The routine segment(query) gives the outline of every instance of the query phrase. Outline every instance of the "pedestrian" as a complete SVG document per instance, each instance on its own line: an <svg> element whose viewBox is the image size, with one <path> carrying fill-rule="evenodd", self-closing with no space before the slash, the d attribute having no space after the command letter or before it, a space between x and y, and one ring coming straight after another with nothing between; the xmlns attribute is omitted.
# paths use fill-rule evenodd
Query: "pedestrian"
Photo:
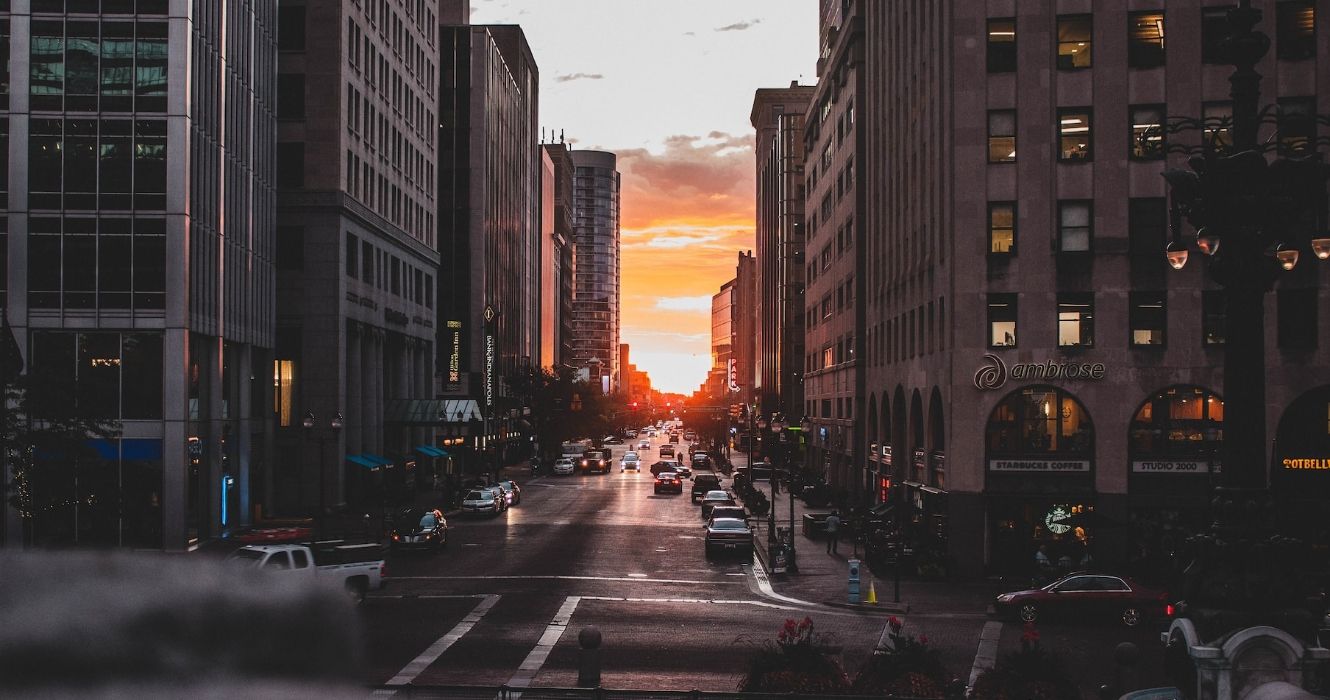
<svg viewBox="0 0 1330 700"><path fill-rule="evenodd" d="M1035 561L1038 572L1045 575L1051 571L1052 567L1052 563L1048 555L1047 549L1046 545L1040 544L1035 554Z"/></svg>
<svg viewBox="0 0 1330 700"><path fill-rule="evenodd" d="M831 513L825 521L825 530L827 537L827 553L834 553L838 554L838 544L841 521L838 511L833 509Z"/></svg>

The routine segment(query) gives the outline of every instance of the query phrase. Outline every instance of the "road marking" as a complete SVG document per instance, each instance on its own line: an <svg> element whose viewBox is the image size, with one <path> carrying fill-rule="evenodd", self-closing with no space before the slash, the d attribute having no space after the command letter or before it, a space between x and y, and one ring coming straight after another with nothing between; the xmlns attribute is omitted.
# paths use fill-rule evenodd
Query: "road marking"
<svg viewBox="0 0 1330 700"><path fill-rule="evenodd" d="M517 671L507 683L508 687L527 688L543 666L552 650L566 630L571 618L581 599L577 596L569 596L564 602L549 624L534 648L529 653Z"/></svg>
<svg viewBox="0 0 1330 700"><path fill-rule="evenodd" d="M566 575L489 575L485 576L394 576L393 581L412 580L439 581L444 580L565 580L588 581L621 581L639 583L697 584L722 585L737 585L738 582L707 580L636 578L625 576L588 576Z"/></svg>
<svg viewBox="0 0 1330 700"><path fill-rule="evenodd" d="M784 602L804 606L816 606L815 603L781 595L775 592L771 585L765 570L760 561L755 558L749 570L752 574L756 582L759 593L763 596Z"/></svg>
<svg viewBox="0 0 1330 700"><path fill-rule="evenodd" d="M644 573L631 573L626 576L631 578L638 579L644 579L648 578L648 575Z"/></svg>
<svg viewBox="0 0 1330 700"><path fill-rule="evenodd" d="M412 682L428 667L436 661L454 644L464 635L470 631L475 625L499 600L501 596L494 594L485 596L465 618L404 667L398 674L388 681L385 685L403 685ZM396 694L395 690L382 689L375 691L374 696L381 697L389 697Z"/></svg>
<svg viewBox="0 0 1330 700"><path fill-rule="evenodd" d="M748 605L785 610L795 610L800 609L793 606L783 605L764 601L750 600L675 598L653 598L631 597L597 596L582 596L582 600L590 600L612 602L657 603L682 604Z"/></svg>
<svg viewBox="0 0 1330 700"><path fill-rule="evenodd" d="M986 670L993 668L996 660L997 650L1003 622L990 620L983 627L980 636L980 640L969 678L967 689L972 689L980 675Z"/></svg>

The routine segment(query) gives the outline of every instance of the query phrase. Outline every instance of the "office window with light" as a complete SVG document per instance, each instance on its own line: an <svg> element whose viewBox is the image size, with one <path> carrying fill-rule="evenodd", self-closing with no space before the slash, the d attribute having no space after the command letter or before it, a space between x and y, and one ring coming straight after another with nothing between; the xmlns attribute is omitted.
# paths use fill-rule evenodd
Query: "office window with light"
<svg viewBox="0 0 1330 700"><path fill-rule="evenodd" d="M1016 18L997 18L987 20L987 69L989 73L998 73L1015 72L1017 63L1016 42Z"/></svg>
<svg viewBox="0 0 1330 700"><path fill-rule="evenodd" d="M1076 70L1090 68L1092 64L1092 31L1093 27L1091 15L1070 15L1057 17L1057 66L1059 70Z"/></svg>
<svg viewBox="0 0 1330 700"><path fill-rule="evenodd" d="M1165 65L1164 20L1164 13L1159 11L1130 12L1128 23L1128 67L1136 69L1148 69Z"/></svg>
<svg viewBox="0 0 1330 700"><path fill-rule="evenodd" d="M1086 106L1076 108L1062 108L1058 109L1059 127L1059 160L1088 162L1093 160L1092 110Z"/></svg>
<svg viewBox="0 0 1330 700"><path fill-rule="evenodd" d="M988 113L988 127L989 163L995 163L1016 162L1016 110L993 110Z"/></svg>

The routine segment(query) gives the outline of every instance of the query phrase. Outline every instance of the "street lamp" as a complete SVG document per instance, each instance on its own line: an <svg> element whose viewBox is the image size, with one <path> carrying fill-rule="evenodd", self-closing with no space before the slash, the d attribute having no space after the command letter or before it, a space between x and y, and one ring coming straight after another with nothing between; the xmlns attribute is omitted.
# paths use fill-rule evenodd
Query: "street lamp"
<svg viewBox="0 0 1330 700"><path fill-rule="evenodd" d="M316 528L316 539L322 539L325 533L326 503L326 493L325 482L326 462L325 445L330 432L335 440L344 426L343 416L340 411L336 412L328 424L326 431L314 432L318 424L315 414L311 411L307 411L302 421L302 425L306 438L313 434L319 442L318 482L319 498L319 509L315 524Z"/></svg>
<svg viewBox="0 0 1330 700"><path fill-rule="evenodd" d="M772 449L767 451L766 458L769 473L771 494L770 501L770 507L768 511L769 519L769 530L774 538L776 501L778 482L777 467L774 457L778 438L786 425L780 414L773 414L770 424L772 439Z"/></svg>
<svg viewBox="0 0 1330 700"><path fill-rule="evenodd" d="M1221 450L1222 470L1212 503L1213 523L1209 532L1194 538L1196 559L1186 571L1186 615L1207 642L1233 629L1275 622L1305 639L1311 629L1310 615L1295 614L1300 543L1274 535L1272 498L1268 489L1266 457L1264 297L1283 272L1296 267L1300 248L1303 244L1319 259L1330 258L1330 238L1327 233L1326 183L1330 170L1311 149L1317 140L1305 141L1298 153L1286 153L1292 146L1279 139L1258 140L1258 128L1265 123L1279 126L1292 118L1259 107L1261 75L1254 68L1271 46L1268 37L1254 28L1262 13L1245 0L1227 13L1231 33L1224 47L1235 70L1230 78L1232 99L1231 148L1226 152L1214 138L1197 147L1170 144L1168 151L1187 154L1189 169L1168 169L1162 174L1169 184L1171 241L1165 251L1169 266L1180 271L1188 261L1188 245L1182 240L1184 221L1196 229L1195 246L1209 261L1208 272L1223 289L1226 318L1223 383L1225 427ZM1217 133L1231 124L1228 119L1171 118L1161 131L1170 134L1188 132ZM1313 125L1330 123L1330 117L1301 116Z"/></svg>

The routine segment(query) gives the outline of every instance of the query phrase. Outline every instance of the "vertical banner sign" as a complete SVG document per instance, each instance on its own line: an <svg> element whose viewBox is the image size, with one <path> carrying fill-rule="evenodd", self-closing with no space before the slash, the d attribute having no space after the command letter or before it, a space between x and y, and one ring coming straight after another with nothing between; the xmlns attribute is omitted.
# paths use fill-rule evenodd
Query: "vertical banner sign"
<svg viewBox="0 0 1330 700"><path fill-rule="evenodd" d="M448 320L446 323L447 333L445 340L449 345L449 357L447 371L447 381L450 390L456 390L461 385L460 367L462 336L462 322L457 320Z"/></svg>
<svg viewBox="0 0 1330 700"><path fill-rule="evenodd" d="M738 377L737 370L737 361L733 359L728 360L728 387L730 392L737 392L739 388L737 381Z"/></svg>
<svg viewBox="0 0 1330 700"><path fill-rule="evenodd" d="M494 403L494 374L496 357L495 340L495 319L497 315L492 306L487 305L484 310L484 320L485 324L484 333L484 405L488 414Z"/></svg>

